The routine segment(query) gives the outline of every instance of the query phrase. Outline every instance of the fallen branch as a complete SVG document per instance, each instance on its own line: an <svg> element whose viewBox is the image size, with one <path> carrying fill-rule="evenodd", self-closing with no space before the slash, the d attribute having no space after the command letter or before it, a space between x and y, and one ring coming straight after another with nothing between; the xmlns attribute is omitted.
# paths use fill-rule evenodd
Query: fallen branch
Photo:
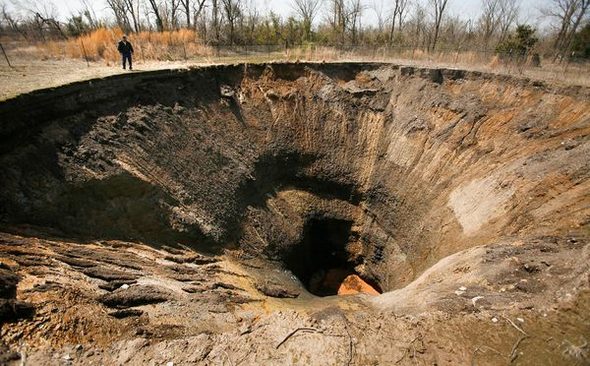
<svg viewBox="0 0 590 366"><path fill-rule="evenodd" d="M321 331L317 329L313 328L309 328L303 327L302 328L298 328L293 331L286 336L276 347L276 349L277 349L293 336L297 333L301 331L301 332L320 333L321 333Z"/></svg>
<svg viewBox="0 0 590 366"><path fill-rule="evenodd" d="M516 329L521 333L526 336L528 336L528 334L514 323L513 321L506 317L502 315L502 319L503 318L508 322Z"/></svg>
<svg viewBox="0 0 590 366"><path fill-rule="evenodd" d="M347 366L350 366L352 362L353 359L354 349L352 337L348 328L347 321L347 320L344 316L345 322L345 329L347 333L349 341L349 358L347 364Z"/></svg>
<svg viewBox="0 0 590 366"><path fill-rule="evenodd" d="M516 341L512 348L510 355L510 362L512 363L518 357L517 350L521 342L528 337L527 335L523 335Z"/></svg>
<svg viewBox="0 0 590 366"><path fill-rule="evenodd" d="M399 358L396 362L395 360L395 364L397 364L402 361L405 357L407 352L408 352L408 348L406 348L405 347L404 352L401 357L402 358Z"/></svg>

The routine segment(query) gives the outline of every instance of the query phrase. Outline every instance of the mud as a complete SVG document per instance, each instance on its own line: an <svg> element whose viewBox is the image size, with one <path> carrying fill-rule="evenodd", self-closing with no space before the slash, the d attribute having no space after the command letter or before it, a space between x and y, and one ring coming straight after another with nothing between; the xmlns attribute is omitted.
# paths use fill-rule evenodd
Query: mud
<svg viewBox="0 0 590 366"><path fill-rule="evenodd" d="M41 364L334 364L574 364L588 364L590 253L590 89L564 88L526 80L465 71L364 64L296 64L232 65L116 76L23 95L0 104L0 181L1 263L21 279L11 300L31 304L35 314L2 326L0 337L11 353ZM354 287L377 295L335 296L346 279L355 279Z"/></svg>

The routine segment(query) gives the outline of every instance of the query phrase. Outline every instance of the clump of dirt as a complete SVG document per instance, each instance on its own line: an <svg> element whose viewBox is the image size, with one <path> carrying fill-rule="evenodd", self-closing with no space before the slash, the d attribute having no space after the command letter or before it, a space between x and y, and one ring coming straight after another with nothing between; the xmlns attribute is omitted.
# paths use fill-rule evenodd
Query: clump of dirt
<svg viewBox="0 0 590 366"><path fill-rule="evenodd" d="M30 363L62 358L82 364L208 363L255 364L447 364L515 362L585 363L590 289L590 161L590 89L562 88L527 81L458 70L424 69L383 64L267 64L151 72L96 80L19 96L0 105L0 163L4 173L0 177L0 261L21 279L10 299L34 305L34 315L1 328L0 339L14 351L23 344Z"/></svg>

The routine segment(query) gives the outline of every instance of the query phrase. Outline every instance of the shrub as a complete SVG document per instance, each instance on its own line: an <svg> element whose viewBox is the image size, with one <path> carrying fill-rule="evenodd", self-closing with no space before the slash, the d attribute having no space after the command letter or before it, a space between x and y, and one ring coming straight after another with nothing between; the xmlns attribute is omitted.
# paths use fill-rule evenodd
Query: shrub
<svg viewBox="0 0 590 366"><path fill-rule="evenodd" d="M536 31L531 25L518 25L515 32L506 39L498 44L495 51L503 58L509 57L511 58L515 57L518 59L525 59L530 50L534 47L538 40L535 36Z"/></svg>

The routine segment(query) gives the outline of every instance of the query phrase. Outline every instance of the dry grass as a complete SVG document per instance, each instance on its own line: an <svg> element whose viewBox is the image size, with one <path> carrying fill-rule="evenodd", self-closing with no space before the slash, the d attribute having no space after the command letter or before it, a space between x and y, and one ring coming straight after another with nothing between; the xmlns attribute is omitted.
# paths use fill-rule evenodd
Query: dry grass
<svg viewBox="0 0 590 366"><path fill-rule="evenodd" d="M355 47L349 51L327 46L307 46L288 49L272 46L267 48L263 46L253 47L240 46L217 49L204 45L194 30L181 29L176 31L158 32L143 32L130 35L130 41L134 44L136 64L151 61L185 61L190 64L234 62L295 61L372 61L424 66L457 68L523 77L564 84L590 86L590 68L587 63L576 64L552 63L549 59L542 60L542 67L535 67L527 62L507 62L502 60L493 53L462 50L445 50L434 52L426 52L422 49L378 47ZM119 64L120 58L116 46L123 33L121 29L115 28L109 29L103 28L76 39L54 42L38 45L37 49L41 50L43 59L87 59L94 62L100 62L110 66Z"/></svg>
<svg viewBox="0 0 590 366"><path fill-rule="evenodd" d="M197 57L208 57L212 55L212 50L202 44L197 34L194 30L181 29L181 30L161 32L141 32L130 36L130 41L133 45L135 50L135 58L139 60L149 60L166 61L185 60ZM40 46L45 56L53 58L63 58L86 59L90 61L104 61L108 64L119 62L120 56L117 50L117 44L124 32L118 28L101 28L91 33L72 40L49 42Z"/></svg>
<svg viewBox="0 0 590 366"><path fill-rule="evenodd" d="M213 64L300 61L329 61L385 62L402 65L453 68L529 78L559 85L575 85L590 87L590 68L588 63L553 63L544 58L540 67L503 61L494 55L468 51L454 51L431 53L413 49L395 50L384 48L356 48L345 51L331 47L316 47L312 46L289 49L278 46L240 47L216 49L202 45L197 34L185 30L175 32L130 34L135 50L135 70L142 71ZM9 66L0 58L0 100L26 92L42 88L53 87L81 80L103 77L123 72L116 47L123 32L118 29L101 29L91 34L74 40L39 44L26 44L1 38L13 67ZM83 44L90 61L87 65L84 59Z"/></svg>
<svg viewBox="0 0 590 366"><path fill-rule="evenodd" d="M385 48L359 48L348 51L344 51L329 47L317 47L313 49L306 48L287 50L282 58L291 61L364 61L387 62L405 65L454 68L498 74L509 75L565 85L577 85L590 87L590 66L588 62L574 63L555 63L548 59L543 59L540 67L532 65L530 59L523 62L502 60L496 54L468 51L442 51L431 53L416 49L396 50Z"/></svg>

